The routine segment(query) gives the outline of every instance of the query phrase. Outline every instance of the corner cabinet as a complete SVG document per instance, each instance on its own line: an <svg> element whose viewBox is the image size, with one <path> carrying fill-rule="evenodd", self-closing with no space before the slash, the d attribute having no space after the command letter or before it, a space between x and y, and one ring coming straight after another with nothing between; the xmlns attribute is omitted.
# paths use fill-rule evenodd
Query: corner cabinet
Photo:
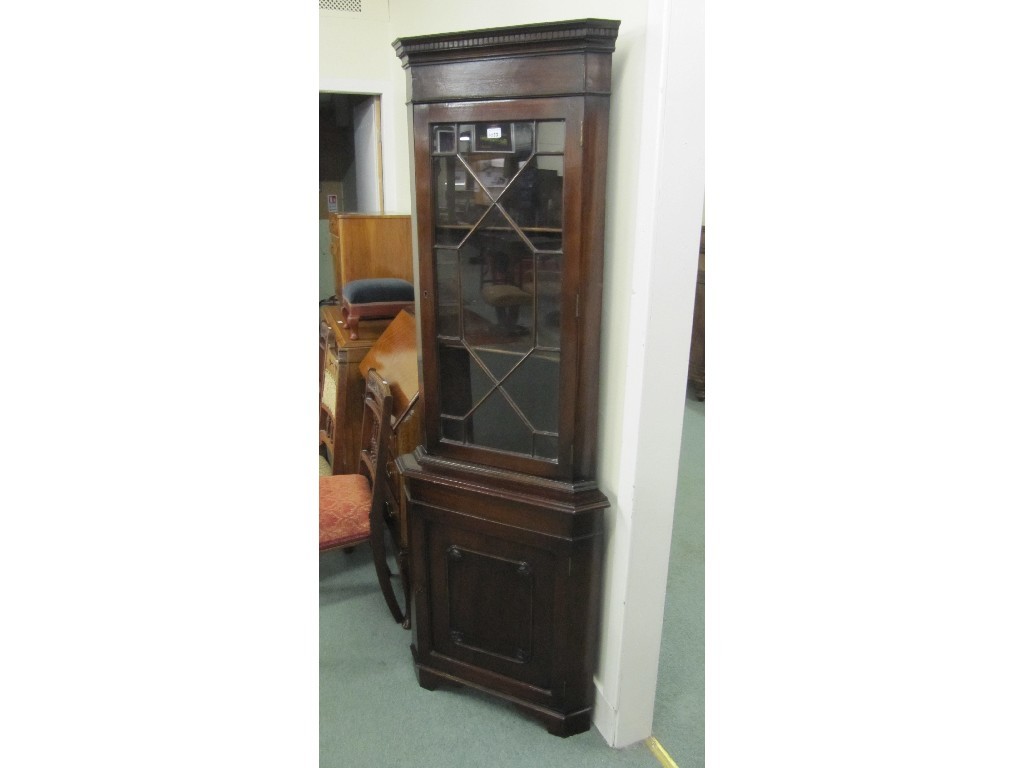
<svg viewBox="0 0 1024 768"><path fill-rule="evenodd" d="M498 695L542 720L550 732L565 736L590 729L603 546L603 514L609 503L594 482L611 58L620 22L589 19L398 39L393 45L408 74L415 185L415 236L419 257L424 444L398 461L407 497L413 578L414 659L420 685L428 689L448 680Z"/></svg>

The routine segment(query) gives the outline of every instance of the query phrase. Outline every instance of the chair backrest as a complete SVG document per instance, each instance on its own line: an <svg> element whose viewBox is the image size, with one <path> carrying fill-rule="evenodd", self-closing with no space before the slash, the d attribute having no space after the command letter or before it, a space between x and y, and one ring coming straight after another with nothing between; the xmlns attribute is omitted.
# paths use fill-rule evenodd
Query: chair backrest
<svg viewBox="0 0 1024 768"><path fill-rule="evenodd" d="M369 477L372 491L370 516L371 520L370 543L379 584L386 602L396 622L405 623L408 617L400 608L391 580L392 574L387 562L387 538L391 536L397 545L397 536L387 510L390 494L386 474L393 432L392 418L393 398L390 386L375 368L367 370L364 400L363 439L360 455L360 471ZM405 595L407 605L409 596L407 590Z"/></svg>
<svg viewBox="0 0 1024 768"><path fill-rule="evenodd" d="M389 384L379 374L374 368L367 371L364 399L364 408L359 471L369 479L372 490L372 505L375 509L384 501L384 483L377 483L377 477L383 477L387 460L392 418L393 398Z"/></svg>

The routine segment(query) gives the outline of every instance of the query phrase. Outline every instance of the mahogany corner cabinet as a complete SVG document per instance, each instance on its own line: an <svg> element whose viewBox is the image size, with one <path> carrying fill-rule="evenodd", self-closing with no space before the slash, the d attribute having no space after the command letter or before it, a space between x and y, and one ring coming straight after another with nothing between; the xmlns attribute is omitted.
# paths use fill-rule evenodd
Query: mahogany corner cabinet
<svg viewBox="0 0 1024 768"><path fill-rule="evenodd" d="M611 61L620 22L588 19L397 39L393 44L407 74L414 165L415 229L419 266L424 444L399 459L407 501L413 585L413 655L420 686L431 689L446 681L471 686L507 700L543 722L551 733L567 736L590 729L603 555L603 517L609 501L594 482Z"/></svg>

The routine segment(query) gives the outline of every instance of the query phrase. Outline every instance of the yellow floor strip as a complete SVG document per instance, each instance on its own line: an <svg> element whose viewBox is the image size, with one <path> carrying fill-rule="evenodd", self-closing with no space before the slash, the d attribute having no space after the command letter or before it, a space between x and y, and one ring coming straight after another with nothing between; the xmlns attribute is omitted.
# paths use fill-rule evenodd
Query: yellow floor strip
<svg viewBox="0 0 1024 768"><path fill-rule="evenodd" d="M679 768L673 760L653 735L646 739L645 743L664 768Z"/></svg>

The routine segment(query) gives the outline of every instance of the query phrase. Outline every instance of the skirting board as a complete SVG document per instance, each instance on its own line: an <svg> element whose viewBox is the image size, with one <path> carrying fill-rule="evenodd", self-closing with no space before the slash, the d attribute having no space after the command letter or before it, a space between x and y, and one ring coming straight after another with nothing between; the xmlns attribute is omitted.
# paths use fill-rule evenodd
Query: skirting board
<svg viewBox="0 0 1024 768"><path fill-rule="evenodd" d="M614 742L615 720L616 722L615 711L605 697L602 685L595 678L595 696L593 714L593 724L601 734L608 744L613 747L617 746Z"/></svg>
<svg viewBox="0 0 1024 768"><path fill-rule="evenodd" d="M621 724L619 714L606 697L601 683L595 678L595 697L593 707L593 724L612 748L620 749L652 736L649 726L646 733L621 734L620 729Z"/></svg>

